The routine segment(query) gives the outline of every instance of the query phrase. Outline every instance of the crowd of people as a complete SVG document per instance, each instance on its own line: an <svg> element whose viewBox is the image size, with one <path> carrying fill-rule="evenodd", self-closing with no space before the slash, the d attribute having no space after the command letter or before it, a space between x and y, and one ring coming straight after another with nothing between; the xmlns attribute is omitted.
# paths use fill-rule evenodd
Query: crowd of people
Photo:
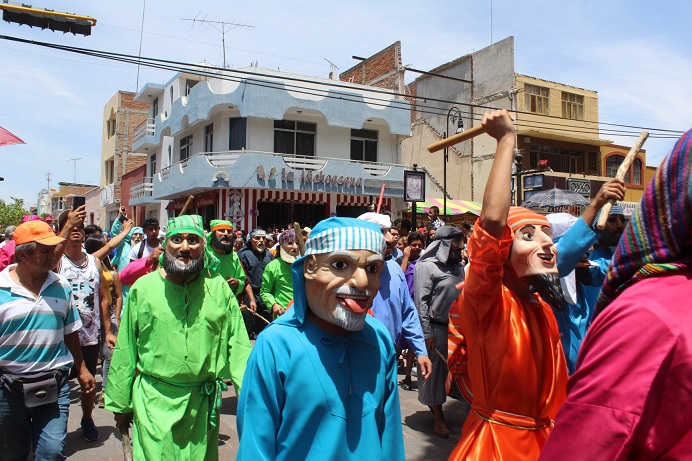
<svg viewBox="0 0 692 461"><path fill-rule="evenodd" d="M405 459L399 393L417 389L419 402L430 409L430 432L446 439L450 434L443 408L449 396L468 399L471 409L450 460L609 459L689 459L692 447L692 402L689 379L692 374L692 324L689 302L684 301L690 281L692 186L692 131L685 134L664 161L629 224L618 204L611 207L605 229L594 226L605 204L624 200L624 182L614 179L605 183L578 218L565 214L544 215L509 204L515 129L505 110L486 114L482 125L498 143L479 219L456 227L446 225L435 206L429 210L427 226L415 228L410 221L370 210L356 218L332 217L307 228L237 230L231 221L182 214L169 220L163 232L157 219L147 218L137 227L123 209L109 232L85 223L85 207L66 211L55 223L37 220L6 228L0 257L0 459L63 459L69 407L69 379L77 379L81 389L81 432L87 442L101 437L91 414L96 404L111 412L122 436L131 436L133 459L217 459L222 394L232 385L237 395L238 460ZM99 362L103 385L96 385Z"/></svg>

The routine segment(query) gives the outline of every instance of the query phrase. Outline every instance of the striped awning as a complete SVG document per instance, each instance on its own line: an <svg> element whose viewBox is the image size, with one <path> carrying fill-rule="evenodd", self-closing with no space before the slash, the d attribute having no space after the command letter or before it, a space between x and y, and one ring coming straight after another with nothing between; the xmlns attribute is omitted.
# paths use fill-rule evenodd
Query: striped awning
<svg viewBox="0 0 692 461"><path fill-rule="evenodd" d="M421 202L416 202L416 213L427 213L431 206L438 206L440 210L440 215L458 215L468 213L478 216L480 215L481 207L480 203L472 201L447 199L446 203L447 207L445 214L444 210L444 198L429 198L428 200Z"/></svg>

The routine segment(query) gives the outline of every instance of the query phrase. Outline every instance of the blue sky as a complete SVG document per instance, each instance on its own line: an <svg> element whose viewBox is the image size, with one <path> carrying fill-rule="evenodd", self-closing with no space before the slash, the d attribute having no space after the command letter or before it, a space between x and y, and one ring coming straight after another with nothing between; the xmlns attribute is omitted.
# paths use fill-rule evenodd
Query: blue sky
<svg viewBox="0 0 692 461"><path fill-rule="evenodd" d="M207 26L194 25L181 19L195 17L254 25L254 29L238 28L226 34L227 60L231 67L244 67L257 60L261 67L325 77L330 73L327 58L343 71L356 64L351 55L367 57L400 39L404 64L424 71L491 44L491 0L431 0L384 2L362 0L338 1L212 1L147 0L141 55L187 62L206 61L219 66L223 62L220 33ZM692 33L688 23L692 13L692 2L648 2L636 0L582 0L578 2L492 0L492 41L515 36L515 70L519 73L598 91L601 122L680 130L692 127ZM52 173L51 185L75 179L73 158L77 158L76 182L99 184L103 106L117 90L136 91L137 68L133 66L0 40L0 124L27 142L23 145L1 147L0 198L21 197L27 205L35 204L38 191L46 186L46 172ZM130 54L138 54L143 1L89 2L34 0L33 6L89 15L99 20L88 38L0 22L0 34L41 41ZM649 165L657 165L675 141L649 139L645 145ZM164 83L172 77L171 72L140 68L139 87L147 82ZM630 146L634 138L603 137Z"/></svg>

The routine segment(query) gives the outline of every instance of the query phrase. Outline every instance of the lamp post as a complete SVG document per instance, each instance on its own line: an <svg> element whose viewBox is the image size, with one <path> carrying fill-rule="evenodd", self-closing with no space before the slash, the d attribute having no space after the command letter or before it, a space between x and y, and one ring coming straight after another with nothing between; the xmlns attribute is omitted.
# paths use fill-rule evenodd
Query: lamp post
<svg viewBox="0 0 692 461"><path fill-rule="evenodd" d="M457 123L457 128L455 133L459 133L463 131L463 121L461 117L461 110L457 107L451 107L447 115L446 126L447 130L442 137L446 138L450 132L450 120L452 124ZM444 148L443 180L443 205L444 209L443 213L446 219L447 203L447 174L448 152L448 148Z"/></svg>
<svg viewBox="0 0 692 461"><path fill-rule="evenodd" d="M515 203L516 201L516 206L520 206L522 202L521 197L522 190L522 186L521 175L523 166L522 163L524 155L517 149L515 149L514 154L515 167L516 175L516 186L515 188L516 192Z"/></svg>

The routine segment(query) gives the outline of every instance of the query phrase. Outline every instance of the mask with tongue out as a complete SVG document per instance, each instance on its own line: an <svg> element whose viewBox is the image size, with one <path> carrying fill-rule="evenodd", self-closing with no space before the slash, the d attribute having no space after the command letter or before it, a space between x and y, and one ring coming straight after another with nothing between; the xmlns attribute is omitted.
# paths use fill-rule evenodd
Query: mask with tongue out
<svg viewBox="0 0 692 461"><path fill-rule="evenodd" d="M294 263L294 295L299 316L302 305L317 317L349 332L361 330L365 324L368 313L380 285L380 274L383 268L385 240L379 227L371 223L351 218L331 218L321 222L314 227L306 244L306 255ZM300 290L296 293L296 280L298 287L304 284L304 301L300 295ZM298 266L302 268L302 277L296 277L295 270Z"/></svg>

